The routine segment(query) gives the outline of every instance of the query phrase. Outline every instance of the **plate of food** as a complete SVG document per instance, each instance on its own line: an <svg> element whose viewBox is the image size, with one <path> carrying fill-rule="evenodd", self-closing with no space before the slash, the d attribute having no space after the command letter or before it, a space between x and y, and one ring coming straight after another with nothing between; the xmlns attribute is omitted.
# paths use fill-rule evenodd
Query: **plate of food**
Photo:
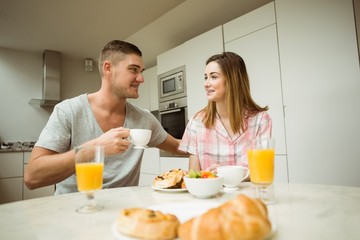
<svg viewBox="0 0 360 240"><path fill-rule="evenodd" d="M187 190L184 181L183 177L187 174L185 171L181 169L173 169L166 172L165 172L158 176L153 180L152 189L159 191L166 192L186 192Z"/></svg>
<svg viewBox="0 0 360 240"><path fill-rule="evenodd" d="M228 239L222 234L231 234L232 239L237 239L239 235L244 235L250 236L255 239L262 239L271 237L276 230L276 220L273 209L269 211L271 206L267 206L259 200L250 198L243 194L241 194L236 197L223 203L213 201L209 202L192 202L174 203L157 205L146 208L131 208L121 209L118 217L111 227L113 236L118 240L151 239L187 239L191 236L201 237L201 239L209 239L209 234L217 239ZM208 229L209 224L212 225L213 232ZM200 224L203 222L207 224ZM226 224L230 222L233 224ZM245 226L239 227L241 225Z"/></svg>
<svg viewBox="0 0 360 240"><path fill-rule="evenodd" d="M211 208L217 207L220 203L216 202L186 202L178 204L174 203L157 205L151 206L146 209L138 208L134 208L122 209L117 220L112 225L112 233L117 240L130 240L146 238L157 239L177 239L177 230L180 224L193 217L203 214ZM151 228L155 229L152 232Z"/></svg>
<svg viewBox="0 0 360 240"><path fill-rule="evenodd" d="M187 188L160 188L153 186L151 186L152 189L157 191L164 192L174 193L181 192L186 192L188 191Z"/></svg>

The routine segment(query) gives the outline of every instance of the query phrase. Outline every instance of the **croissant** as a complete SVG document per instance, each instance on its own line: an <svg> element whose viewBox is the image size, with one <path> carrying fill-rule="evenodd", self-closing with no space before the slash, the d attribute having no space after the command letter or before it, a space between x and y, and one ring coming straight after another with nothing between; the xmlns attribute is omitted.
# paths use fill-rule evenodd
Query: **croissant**
<svg viewBox="0 0 360 240"><path fill-rule="evenodd" d="M178 229L179 238L183 240L221 240L257 240L263 239L269 235L271 231L271 224L267 215L267 208L265 204L259 200L250 198L244 195L239 195L235 198L228 201L216 208L211 209L199 216L188 220L180 225Z"/></svg>
<svg viewBox="0 0 360 240"><path fill-rule="evenodd" d="M175 215L170 214L166 214L159 211L154 211L149 209L137 208L127 208L121 210L119 216L117 220L117 227L118 231L126 235L133 237L145 239L152 239L161 240L172 239L176 238L177 234L177 230L180 223L178 219Z"/></svg>

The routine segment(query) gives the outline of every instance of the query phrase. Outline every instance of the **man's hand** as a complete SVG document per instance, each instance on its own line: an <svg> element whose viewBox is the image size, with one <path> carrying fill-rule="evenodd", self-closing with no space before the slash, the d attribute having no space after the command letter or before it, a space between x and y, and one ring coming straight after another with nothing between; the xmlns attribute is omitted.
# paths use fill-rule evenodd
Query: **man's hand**
<svg viewBox="0 0 360 240"><path fill-rule="evenodd" d="M106 156L111 155L122 153L127 150L130 145L131 145L131 141L128 139L130 132L130 130L126 128L120 127L118 128L114 128L106 132L97 138L92 141L91 141L83 145L100 145L104 146L104 153Z"/></svg>

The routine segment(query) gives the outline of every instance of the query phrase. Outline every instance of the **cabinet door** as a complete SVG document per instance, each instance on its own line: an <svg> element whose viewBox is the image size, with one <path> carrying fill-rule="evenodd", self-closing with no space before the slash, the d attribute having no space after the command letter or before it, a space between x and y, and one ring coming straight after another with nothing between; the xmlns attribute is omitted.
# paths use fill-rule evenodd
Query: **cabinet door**
<svg viewBox="0 0 360 240"><path fill-rule="evenodd" d="M157 75L170 71L181 66L183 66L186 64L185 53L185 48L184 44L182 44L157 56Z"/></svg>
<svg viewBox="0 0 360 240"><path fill-rule="evenodd" d="M187 157L160 157L160 172L163 173L170 170L179 168L187 171L189 167L189 158Z"/></svg>
<svg viewBox="0 0 360 240"><path fill-rule="evenodd" d="M23 175L23 152L13 152L9 153L0 153L0 179L4 178L17 177L22 177Z"/></svg>
<svg viewBox="0 0 360 240"><path fill-rule="evenodd" d="M19 201L23 199L23 178L21 177L15 177L17 178L12 178L0 179L0 204L7 203L15 201Z"/></svg>
<svg viewBox="0 0 360 240"><path fill-rule="evenodd" d="M268 26L276 23L275 10L274 2L271 2L261 7L241 16L223 25L224 35L224 42L226 43L234 40L238 38L252 33Z"/></svg>
<svg viewBox="0 0 360 240"><path fill-rule="evenodd" d="M149 86L149 103L150 111L155 111L159 109L159 104L158 87L157 68L156 66L146 70L146 74L144 74L145 80L146 81L150 82L149 83L148 88Z"/></svg>
<svg viewBox="0 0 360 240"><path fill-rule="evenodd" d="M29 199L37 198L41 197L52 196L54 195L55 189L54 185L49 186L36 189L32 190L29 190L25 184L23 182L23 198L24 200ZM28 164L24 164L24 172L27 165Z"/></svg>
<svg viewBox="0 0 360 240"><path fill-rule="evenodd" d="M186 60L186 75L187 91L188 113L188 118L190 118L197 112L206 106L208 101L205 93L204 86L204 71L207 59L213 55L223 52L222 26L220 26L185 42Z"/></svg>
<svg viewBox="0 0 360 240"><path fill-rule="evenodd" d="M277 155L275 156L275 160L274 181L276 183L288 183L289 181L288 172L287 159L286 155Z"/></svg>
<svg viewBox="0 0 360 240"><path fill-rule="evenodd" d="M252 98L261 106L267 105L269 108L269 115L271 116L273 124L272 134L276 141L276 154L286 154L285 141L285 135L284 118L282 96L282 90L280 73L277 38L276 31L276 25L272 25L270 26L225 44L225 50L235 52L243 58L245 62L249 76Z"/></svg>
<svg viewBox="0 0 360 240"><path fill-rule="evenodd" d="M151 174L141 173L140 176L139 182L138 186L151 186L153 183L153 181L158 174Z"/></svg>
<svg viewBox="0 0 360 240"><path fill-rule="evenodd" d="M150 174L159 175L160 171L160 162L159 149L157 148L146 148L144 151L143 157L142 160L140 173Z"/></svg>

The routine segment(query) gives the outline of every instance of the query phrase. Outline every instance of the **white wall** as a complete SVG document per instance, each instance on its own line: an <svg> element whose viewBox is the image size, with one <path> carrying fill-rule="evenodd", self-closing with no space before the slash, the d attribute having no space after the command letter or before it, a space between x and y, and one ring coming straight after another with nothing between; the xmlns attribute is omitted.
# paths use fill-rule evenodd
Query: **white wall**
<svg viewBox="0 0 360 240"><path fill-rule="evenodd" d="M43 108L28 104L29 100L33 98L41 98L42 94L42 81L43 77L42 58L42 53L34 53L0 48L0 141L35 141L48 120L52 110L51 108ZM84 63L82 59L72 59L62 56L61 79L61 99L69 98L84 92L92 92L97 90L100 86L101 82L96 65L93 72L84 72Z"/></svg>

